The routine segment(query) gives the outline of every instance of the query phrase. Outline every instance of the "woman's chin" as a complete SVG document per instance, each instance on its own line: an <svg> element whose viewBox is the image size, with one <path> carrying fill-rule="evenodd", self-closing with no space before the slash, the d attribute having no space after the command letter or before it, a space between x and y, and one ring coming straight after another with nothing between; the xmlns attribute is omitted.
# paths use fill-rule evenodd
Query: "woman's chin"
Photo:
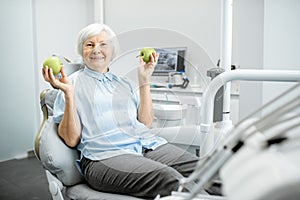
<svg viewBox="0 0 300 200"><path fill-rule="evenodd" d="M107 72L107 66L105 65L99 65L99 63L97 64L87 64L87 67L93 70L98 72L103 73Z"/></svg>

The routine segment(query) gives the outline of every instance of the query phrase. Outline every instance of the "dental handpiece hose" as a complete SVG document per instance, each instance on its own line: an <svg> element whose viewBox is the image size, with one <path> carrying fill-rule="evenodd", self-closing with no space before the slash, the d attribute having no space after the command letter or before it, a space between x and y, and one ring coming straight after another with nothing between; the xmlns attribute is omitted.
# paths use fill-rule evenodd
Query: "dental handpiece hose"
<svg viewBox="0 0 300 200"><path fill-rule="evenodd" d="M219 168L231 157L232 153L230 150L223 150L225 151L218 152L212 159L207 162L203 168L202 173L199 174L199 180L196 185L189 194L186 199L187 200L194 199L192 198L196 197L200 190L204 188L206 184L216 176Z"/></svg>

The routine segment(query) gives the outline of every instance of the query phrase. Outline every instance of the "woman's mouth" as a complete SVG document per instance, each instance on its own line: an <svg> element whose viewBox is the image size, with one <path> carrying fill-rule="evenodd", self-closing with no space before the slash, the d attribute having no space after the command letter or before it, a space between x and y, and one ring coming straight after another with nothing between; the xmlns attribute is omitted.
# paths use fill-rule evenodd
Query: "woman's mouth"
<svg viewBox="0 0 300 200"><path fill-rule="evenodd" d="M93 56L89 58L92 60L97 60L95 61L99 60L97 61L104 60L104 57L98 56Z"/></svg>

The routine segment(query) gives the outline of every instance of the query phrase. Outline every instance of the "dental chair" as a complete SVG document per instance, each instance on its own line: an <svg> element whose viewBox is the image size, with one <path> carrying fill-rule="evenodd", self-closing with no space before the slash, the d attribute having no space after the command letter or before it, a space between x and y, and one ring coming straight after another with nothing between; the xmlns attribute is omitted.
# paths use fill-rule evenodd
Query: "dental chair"
<svg viewBox="0 0 300 200"><path fill-rule="evenodd" d="M68 147L57 134L57 125L53 120L53 105L58 92L58 89L46 89L40 93L40 104L43 114L43 119L35 139L34 146L34 151L36 156L41 162L45 169L51 195L53 200L86 199L109 200L141 200L138 198L124 195L114 194L96 191L89 187L82 176L79 172L75 163L75 161L79 159L79 153L77 149ZM58 54L53 54L53 56L57 56L62 62L65 68L66 74L70 75L81 68L81 62L77 63L72 62L68 59Z"/></svg>
<svg viewBox="0 0 300 200"><path fill-rule="evenodd" d="M79 159L79 153L75 148L71 148L66 145L57 134L57 125L53 120L53 109L54 101L57 95L58 91L57 89L46 89L40 93L40 104L43 114L43 119L35 139L34 146L34 151L36 156L41 162L45 170L49 186L49 190L52 196L53 200L85 199L112 200L140 200L140 198L130 196L107 193L96 191L89 187L82 176L79 172L75 163L76 160ZM200 138L196 126L179 126L175 127L171 127L155 129L155 128L150 130L164 138L171 143L186 150L196 154L197 146L200 142Z"/></svg>
<svg viewBox="0 0 300 200"><path fill-rule="evenodd" d="M77 149L68 147L57 134L57 125L53 120L53 105L58 92L57 89L52 88L50 89L46 89L40 93L40 104L43 114L43 119L34 142L34 151L36 156L41 162L45 170L49 186L49 190L53 199L54 200L86 199L109 200L141 200L140 198L124 195L101 192L95 190L89 187L82 176L79 172L75 161L79 159L79 153ZM177 146L196 154L200 140L198 125L191 125L189 126L182 126L153 129L150 129L156 134L164 138L171 143ZM71 77L73 73L81 68L81 63L72 63L67 59L57 54L52 55L59 57L65 68L66 74Z"/></svg>
<svg viewBox="0 0 300 200"><path fill-rule="evenodd" d="M73 148L69 148L60 138L57 133L57 124L54 123L53 118L53 104L57 94L58 90L54 89L46 89L40 93L40 102L43 115L43 120L35 140L34 149L36 157L40 160L46 172L46 176L49 184L49 190L53 199L54 200L83 199L114 200L139 200L139 198L116 194L107 193L96 191L89 187L80 173L77 168L75 162L79 158L79 154L77 150Z"/></svg>

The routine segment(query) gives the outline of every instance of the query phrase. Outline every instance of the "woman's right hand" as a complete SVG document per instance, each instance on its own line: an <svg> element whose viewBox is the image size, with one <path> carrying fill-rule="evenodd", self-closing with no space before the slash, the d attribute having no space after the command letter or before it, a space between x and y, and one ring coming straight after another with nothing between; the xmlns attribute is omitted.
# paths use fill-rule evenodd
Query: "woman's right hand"
<svg viewBox="0 0 300 200"><path fill-rule="evenodd" d="M68 94L73 91L73 87L72 83L68 77L67 76L64 70L64 67L62 67L61 72L61 78L56 78L53 73L53 70L47 66L46 66L42 68L42 73L45 81L49 82L53 87L60 89L66 94Z"/></svg>

